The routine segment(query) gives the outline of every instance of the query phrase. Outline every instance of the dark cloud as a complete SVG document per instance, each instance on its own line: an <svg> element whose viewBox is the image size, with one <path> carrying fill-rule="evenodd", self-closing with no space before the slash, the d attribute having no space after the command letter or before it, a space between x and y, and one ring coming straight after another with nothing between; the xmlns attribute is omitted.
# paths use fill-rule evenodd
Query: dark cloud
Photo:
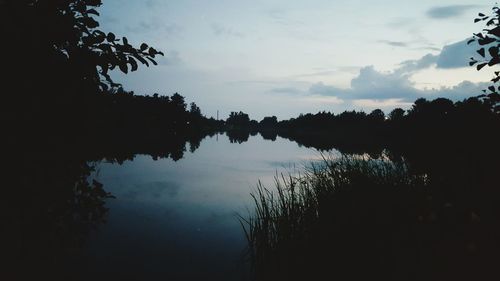
<svg viewBox="0 0 500 281"><path fill-rule="evenodd" d="M395 72L403 73L408 72L413 72L430 67L435 64L438 69L450 69L455 68L468 67L469 58L475 55L476 47L472 45L467 44L468 39L451 44L447 45L442 48L440 53L436 55L428 54L417 60L411 60L405 61L400 64L400 68L396 69Z"/></svg>
<svg viewBox="0 0 500 281"><path fill-rule="evenodd" d="M382 40L377 41L380 43L383 43L393 47L408 47L409 43L405 42L398 41Z"/></svg>
<svg viewBox="0 0 500 281"><path fill-rule="evenodd" d="M435 19L445 19L449 18L458 17L464 14L467 10L479 7L478 5L451 5L447 6L442 6L434 7L430 9L426 13L428 17Z"/></svg>
<svg viewBox="0 0 500 281"><path fill-rule="evenodd" d="M399 68L395 70L395 72L402 73L411 73L419 70L428 68L435 64L437 60L439 55L436 55L428 54L417 60L408 60L401 63Z"/></svg>
<svg viewBox="0 0 500 281"><path fill-rule="evenodd" d="M475 55L476 46L467 44L468 39L452 44L444 46L436 62L438 68L451 68L468 67L469 58Z"/></svg>

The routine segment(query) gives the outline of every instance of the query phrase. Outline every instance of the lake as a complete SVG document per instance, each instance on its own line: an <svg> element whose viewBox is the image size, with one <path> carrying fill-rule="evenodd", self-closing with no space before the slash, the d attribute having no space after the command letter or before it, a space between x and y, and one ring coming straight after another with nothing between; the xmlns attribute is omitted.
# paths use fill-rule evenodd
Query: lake
<svg viewBox="0 0 500 281"><path fill-rule="evenodd" d="M260 179L266 186L272 186L276 173L296 172L309 163L320 158L320 154L317 150L300 146L296 143L279 137L274 141L264 140L259 134L242 143L232 143L226 134L204 138L197 151L185 153L183 158L177 161L167 158L154 160L149 155L138 155L122 164L98 162L92 176L104 185L104 189L114 195L116 199L108 199L106 205L109 209L106 222L91 232L85 243L80 263L85 265L85 275L91 280L97 276L110 280L246 280L249 268L244 256L246 241L237 214L246 216L253 207L250 194Z"/></svg>

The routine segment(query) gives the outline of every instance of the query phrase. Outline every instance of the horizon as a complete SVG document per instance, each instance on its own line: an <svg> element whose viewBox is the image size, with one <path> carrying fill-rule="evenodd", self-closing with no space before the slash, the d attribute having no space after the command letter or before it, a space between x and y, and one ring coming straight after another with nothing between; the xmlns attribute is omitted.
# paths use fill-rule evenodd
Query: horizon
<svg viewBox="0 0 500 281"><path fill-rule="evenodd" d="M455 101L482 94L481 90L486 88L493 74L491 68L479 71L468 65L469 57L474 56L477 45L467 45L465 41L484 26L473 22L479 12L490 14L492 2L488 1L443 1L436 5L431 1L412 2L382 1L366 4L360 1L333 3L325 1L302 3L298 1L279 1L251 3L240 1L220 1L207 3L196 1L169 2L156 0L143 0L132 3L118 0L110 0L103 3L100 20L103 30L126 35L133 44L150 43L166 54L160 59L158 66L125 75L115 71L112 75L126 90L141 94L170 95L177 92L186 97L187 102L195 102L207 117L214 117L219 109L221 119L227 117L231 111L242 111L257 120L274 115L281 120L297 116L301 113L313 113L324 111L339 113L346 110L369 111L379 108L387 113L398 106L407 110L418 97L430 99L442 97Z"/></svg>

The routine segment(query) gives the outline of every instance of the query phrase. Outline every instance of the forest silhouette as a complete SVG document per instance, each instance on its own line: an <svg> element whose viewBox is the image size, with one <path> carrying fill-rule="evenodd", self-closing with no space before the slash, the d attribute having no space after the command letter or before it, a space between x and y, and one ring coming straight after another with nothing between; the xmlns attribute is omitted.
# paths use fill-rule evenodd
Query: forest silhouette
<svg viewBox="0 0 500 281"><path fill-rule="evenodd" d="M498 168L500 129L498 88L492 87L483 95L456 102L443 98L431 100L417 99L409 110L395 109L386 115L380 108L371 112L347 111L338 114L323 112L303 114L295 118L280 121L273 115L259 121L253 120L245 112L232 112L225 121L205 117L195 103L187 104L183 95L141 95L125 90L110 77L110 72L116 69L125 73L137 70L140 65L157 65L156 59L164 53L144 43L134 48L125 37L99 30L97 7L101 5L101 0L74 0L66 1L9 0L0 2L0 20L4 45L0 44L4 72L2 76L4 90L2 117L8 169L3 191L3 212L6 216L5 240L8 244L5 250L9 280L27 280L36 276L41 278L50 276L52 280L78 280L78 265L72 264L71 256L85 240L86 234L105 221L106 213L105 201L112 197L98 181L88 179L95 167L90 163L101 160L121 163L139 154L151 155L154 159L169 158L175 161L182 159L187 149L193 153L205 137L225 133L231 142L242 143L257 134L273 142L278 136L323 151L336 149L345 154L368 154L373 158L389 157L395 161L406 161L413 173L428 174L436 188L434 207L454 199L462 215L480 214L482 224L474 232L478 239L485 237L485 248L498 249L498 240L491 237L498 234ZM464 221L446 221L448 228L433 230L440 235L456 235ZM475 268L482 268L480 262L491 263L496 258L491 251L476 252ZM391 201L378 195L374 198L382 205ZM343 232L340 239L349 240L350 232ZM479 41L489 42L485 36L475 35ZM371 231L364 227L351 231ZM495 65L499 61L491 60L486 64ZM440 228L444 225L430 225L429 228ZM353 271L366 263L355 264ZM441 205L436 212L445 212ZM433 256L432 249L425 253Z"/></svg>

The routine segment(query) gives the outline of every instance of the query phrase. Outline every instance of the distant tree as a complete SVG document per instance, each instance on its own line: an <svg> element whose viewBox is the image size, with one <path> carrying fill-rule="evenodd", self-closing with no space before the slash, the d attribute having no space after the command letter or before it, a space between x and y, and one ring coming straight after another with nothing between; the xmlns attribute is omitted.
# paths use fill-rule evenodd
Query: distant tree
<svg viewBox="0 0 500 281"><path fill-rule="evenodd" d="M486 26L482 31L473 34L473 37L466 44L476 43L479 49L477 51L480 57L479 58L471 57L469 62L470 66L475 66L478 71L487 65L490 67L494 66L500 63L500 56L499 52L500 42L500 8L496 4L492 9L491 15L486 15L482 13L478 13L478 18L474 19L475 24L476 22L486 21ZM496 86L500 79L500 71L494 71L494 78L492 79L493 85L489 86L488 89L483 90L485 95L481 96L485 101L496 112L500 112L500 86Z"/></svg>
<svg viewBox="0 0 500 281"><path fill-rule="evenodd" d="M171 96L171 102L174 106L174 108L185 110L187 105L186 106L185 100L183 96L177 93L176 93Z"/></svg>
<svg viewBox="0 0 500 281"><path fill-rule="evenodd" d="M229 117L227 118L226 123L226 124L230 126L239 128L248 127L250 123L250 119L248 115L249 114L244 113L240 111L241 112L231 112Z"/></svg>
<svg viewBox="0 0 500 281"><path fill-rule="evenodd" d="M201 117L202 116L200 108L195 104L197 103L192 102L190 105L190 110L189 110L192 115L193 113L193 115Z"/></svg>
<svg viewBox="0 0 500 281"><path fill-rule="evenodd" d="M384 112L380 109L374 109L369 115L368 113L368 117L372 120L379 122L381 122L385 120L385 116Z"/></svg>
<svg viewBox="0 0 500 281"><path fill-rule="evenodd" d="M404 110L400 108L397 108L393 110L389 113L389 119L392 121L402 120L404 117L405 112Z"/></svg>
<svg viewBox="0 0 500 281"><path fill-rule="evenodd" d="M277 124L278 123L277 118L276 116L273 116L269 117L264 117L259 123L260 126L265 127L275 127Z"/></svg>
<svg viewBox="0 0 500 281"><path fill-rule="evenodd" d="M424 98L420 98L416 100L412 106L412 108L408 111L409 115L417 115L422 113L426 111L430 102L428 101Z"/></svg>

